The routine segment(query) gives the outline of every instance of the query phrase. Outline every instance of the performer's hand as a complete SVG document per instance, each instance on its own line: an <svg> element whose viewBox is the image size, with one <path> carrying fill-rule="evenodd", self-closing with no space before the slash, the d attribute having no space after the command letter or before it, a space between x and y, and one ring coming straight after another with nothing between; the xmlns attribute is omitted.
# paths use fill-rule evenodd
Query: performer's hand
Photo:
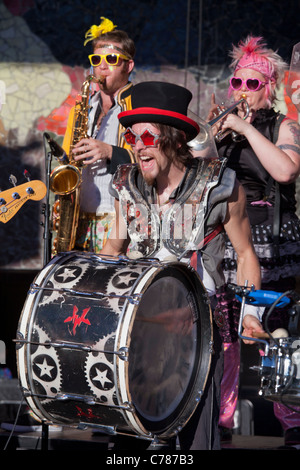
<svg viewBox="0 0 300 470"><path fill-rule="evenodd" d="M81 161L85 164L90 164L94 163L99 160L107 159L110 160L112 155L112 146L108 144L98 140L90 138L83 139L74 146L72 151L74 156L74 161Z"/></svg>
<svg viewBox="0 0 300 470"><path fill-rule="evenodd" d="M255 316L248 314L244 316L243 321L243 327L244 329L242 335L246 337L250 337L257 338L256 333L264 333L264 331L260 322ZM254 341L248 340L243 340L245 344L254 344Z"/></svg>

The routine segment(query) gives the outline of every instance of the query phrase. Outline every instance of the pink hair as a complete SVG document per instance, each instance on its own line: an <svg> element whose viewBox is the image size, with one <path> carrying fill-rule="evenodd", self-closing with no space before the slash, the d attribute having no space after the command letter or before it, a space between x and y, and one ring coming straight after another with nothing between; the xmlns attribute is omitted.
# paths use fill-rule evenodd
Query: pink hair
<svg viewBox="0 0 300 470"><path fill-rule="evenodd" d="M240 41L239 46L234 46L230 54L233 60L229 67L235 71L235 72L243 68L249 68L257 71L264 75L268 82L266 86L266 94L270 105L275 98L275 94L270 86L270 82L276 83L277 88L284 78L284 73L287 67L287 65L279 55L273 50L268 48L262 37L254 37L250 35L244 41Z"/></svg>

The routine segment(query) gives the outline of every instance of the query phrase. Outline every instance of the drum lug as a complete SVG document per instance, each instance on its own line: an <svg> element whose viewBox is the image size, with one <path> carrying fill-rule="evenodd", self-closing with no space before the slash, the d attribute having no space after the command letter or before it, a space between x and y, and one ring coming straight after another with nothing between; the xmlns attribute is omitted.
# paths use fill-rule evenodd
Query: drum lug
<svg viewBox="0 0 300 470"><path fill-rule="evenodd" d="M114 353L119 356L119 358L123 360L124 361L128 361L128 348L126 347L122 347L118 350L119 351Z"/></svg>
<svg viewBox="0 0 300 470"><path fill-rule="evenodd" d="M156 435L152 438L151 442L151 446L154 447L161 447L161 445L165 445L167 441L168 440L161 439L157 436Z"/></svg>
<svg viewBox="0 0 300 470"><path fill-rule="evenodd" d="M22 333L18 331L16 335L18 337L14 340L13 340L16 344L16 350L18 350L22 348L24 344L24 337Z"/></svg>
<svg viewBox="0 0 300 470"><path fill-rule="evenodd" d="M124 402L123 405L119 405L120 409L124 409L126 411L131 413L135 413L135 409L134 405L130 402Z"/></svg>
<svg viewBox="0 0 300 470"><path fill-rule="evenodd" d="M137 305L139 304L142 297L142 296L143 295L135 293L137 294L133 294L130 296L125 297L128 298L129 303L134 304L132 305Z"/></svg>
<svg viewBox="0 0 300 470"><path fill-rule="evenodd" d="M204 392L202 391L204 390L199 390L197 395L195 399L195 400L197 403L200 402L200 401L202 397Z"/></svg>

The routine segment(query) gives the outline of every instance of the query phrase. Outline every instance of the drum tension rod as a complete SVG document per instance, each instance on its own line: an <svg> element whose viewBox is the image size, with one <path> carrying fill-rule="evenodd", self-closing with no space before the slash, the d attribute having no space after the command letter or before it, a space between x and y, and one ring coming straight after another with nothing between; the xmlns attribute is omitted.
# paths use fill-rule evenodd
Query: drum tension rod
<svg viewBox="0 0 300 470"><path fill-rule="evenodd" d="M135 259L122 255L116 256L106 255L100 254L102 255L94 255L94 259L96 259L102 263L111 264L118 264L131 265L133 266L138 264L140 267L140 265L149 266L163 266L164 264L162 261L157 258L139 258Z"/></svg>
<svg viewBox="0 0 300 470"><path fill-rule="evenodd" d="M22 391L25 398L32 397L43 399L48 399L60 401L78 401L83 402L89 405L99 405L104 406L109 408L120 409L125 410L131 412L136 411L131 403L127 402L122 405L117 405L104 403L100 400L91 396L81 395L66 393L58 393L52 396L50 395L33 393L26 389L23 389Z"/></svg>
<svg viewBox="0 0 300 470"><path fill-rule="evenodd" d="M30 285L29 294L34 294L40 290L44 290L64 293L65 294L98 299L99 298L115 298L124 299L128 300L130 304L138 305L142 296L141 294L126 295L108 294L103 293L99 292L92 292L92 293L76 291L72 289L63 288L59 288L41 287L34 283Z"/></svg>
<svg viewBox="0 0 300 470"><path fill-rule="evenodd" d="M73 349L79 350L87 352L109 354L113 354L119 356L120 359L127 361L128 359L128 347L121 347L118 351L102 350L97 349L97 350L93 349L91 346L87 346L76 343L60 342L59 341L53 342L45 342L43 343L35 341L30 341L25 339L21 337L19 333L16 335L19 336L17 339L12 339L13 342L17 343L17 348L20 349L24 344L38 346L42 346L47 348L52 347L56 349L60 348Z"/></svg>

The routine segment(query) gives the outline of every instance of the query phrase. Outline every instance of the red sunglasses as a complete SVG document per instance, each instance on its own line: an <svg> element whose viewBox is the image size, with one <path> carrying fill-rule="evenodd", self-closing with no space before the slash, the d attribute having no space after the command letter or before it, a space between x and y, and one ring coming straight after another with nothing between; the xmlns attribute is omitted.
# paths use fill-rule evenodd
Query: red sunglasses
<svg viewBox="0 0 300 470"><path fill-rule="evenodd" d="M135 146L138 140L141 140L144 146L149 147L154 147L158 144L157 143L160 136L161 135L153 133L150 129L145 129L142 134L136 134L130 127L126 129L126 130L122 135L128 144L132 146Z"/></svg>
<svg viewBox="0 0 300 470"><path fill-rule="evenodd" d="M242 85L245 84L248 91L256 91L261 88L261 86L265 85L267 82L263 82L260 80L256 78L249 78L245 80L243 80L240 78L236 77L232 77L230 80L230 86L233 90L237 90L241 89Z"/></svg>

